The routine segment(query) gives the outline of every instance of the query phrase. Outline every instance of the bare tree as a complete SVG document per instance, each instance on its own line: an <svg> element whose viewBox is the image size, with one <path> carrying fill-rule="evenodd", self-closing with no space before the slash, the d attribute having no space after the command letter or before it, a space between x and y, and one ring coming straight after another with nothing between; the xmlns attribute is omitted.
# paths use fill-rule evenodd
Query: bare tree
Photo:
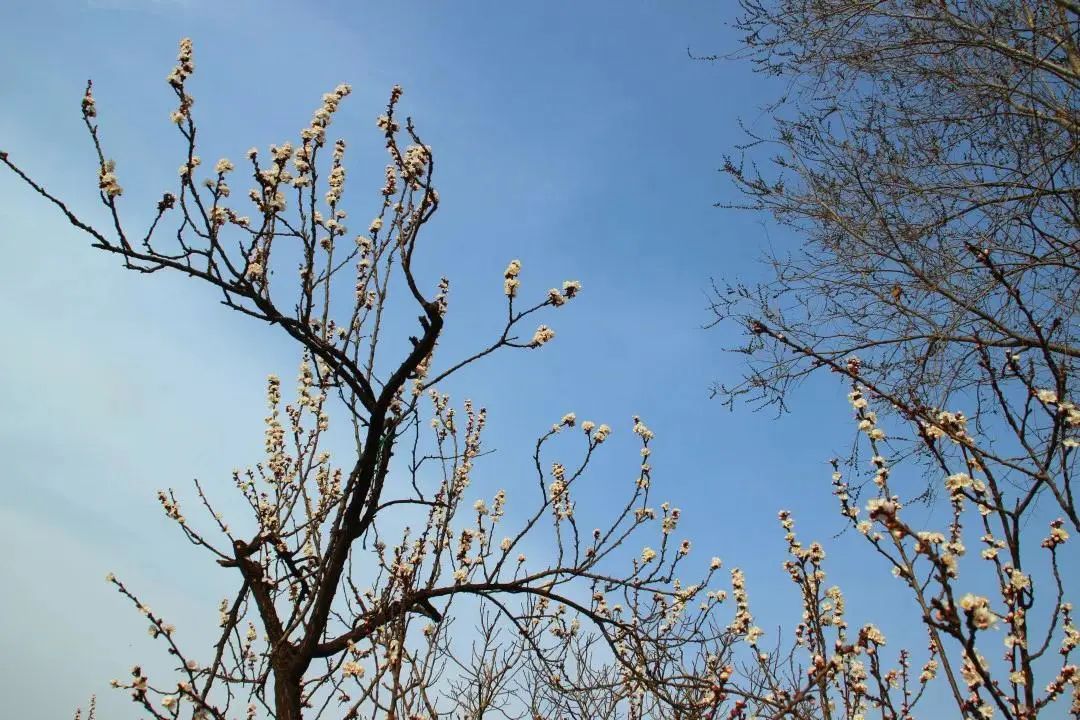
<svg viewBox="0 0 1080 720"><path fill-rule="evenodd" d="M227 518L215 509L217 489L195 483L192 514L172 490L159 492L160 505L190 541L236 575L236 594L221 601L219 638L212 649L185 647L174 627L118 577L108 580L142 612L176 664L176 676L152 678L138 665L125 681L116 681L150 717L219 718L268 714L281 720L316 716L405 718L489 715L494 708L521 715L505 694L508 683L568 692L603 678L626 708L644 693L668 709L685 705L699 679L682 665L723 650L727 633L710 620L716 600L701 601L716 564L687 569L690 544L673 539L680 511L650 508L649 429L637 418L632 426L641 443L640 472L603 528L581 528L576 518L575 489L612 430L565 414L535 442L535 485L469 500L470 478L481 457L486 412L467 401L456 408L438 384L466 365L504 349L537 349L555 336L545 324L520 336L525 321L572 301L582 286L569 280L531 305L520 305L520 262L511 261L503 277L507 319L500 335L468 357L437 364L435 357L448 305L449 280L425 281L413 269L423 230L439 206L432 155L410 121L398 122L399 87L377 122L390 155L375 217L360 235L348 233L344 208L345 142L328 142L327 127L351 88L344 84L327 94L296 142L247 152L252 217L243 216L230 198L234 164L223 158L204 173L189 89L193 68L191 40L184 40L169 83L179 102L172 118L186 144L177 191L164 193L148 228L132 234L123 218L120 174L105 148L91 85L82 100L82 118L98 155L98 194L111 219L108 228L95 228L1 151L0 161L127 268L143 273L178 272L216 288L226 306L289 334L303 352L294 401L284 404L280 379L268 380L264 459L231 478L250 511L247 517ZM471 663L454 655L459 637L449 635L451 611L461 605L482 609ZM334 406L350 426L355 448L339 465L331 461L326 438ZM391 299L412 304L419 316L413 331L390 322ZM590 671L572 674L584 636L591 636ZM629 546L646 526L657 527L653 549ZM526 558L521 547L536 542L549 549L544 557ZM701 579L684 585L676 576L685 570ZM510 523L505 513L512 502L518 522Z"/></svg>
<svg viewBox="0 0 1080 720"><path fill-rule="evenodd" d="M858 353L864 375L897 395L940 406L957 390L985 394L989 380L980 366L983 349L1015 353L1051 379L1066 372L1080 352L1076 336L1077 245L1080 222L1077 151L1080 123L1080 20L1075 3L1022 0L921 1L801 0L780 3L744 0L737 28L746 34L740 56L749 58L760 72L787 78L789 92L774 106L776 134L752 137L741 158L728 158L726 169L752 209L767 211L804 241L799 251L771 255L771 279L762 285L717 285L714 306L718 319L758 320L834 361ZM718 394L783 405L793 384L823 365L778 347L748 324L753 370L740 385L716 387ZM756 152L774 146L775 172L760 170Z"/></svg>

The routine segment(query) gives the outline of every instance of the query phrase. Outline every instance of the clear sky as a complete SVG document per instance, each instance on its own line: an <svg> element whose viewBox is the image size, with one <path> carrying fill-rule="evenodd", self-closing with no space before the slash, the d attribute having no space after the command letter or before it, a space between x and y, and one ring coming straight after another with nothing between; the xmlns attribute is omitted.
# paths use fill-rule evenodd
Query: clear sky
<svg viewBox="0 0 1080 720"><path fill-rule="evenodd" d="M825 382L806 387L792 416L726 410L708 397L709 384L740 373L740 356L723 353L737 329L704 330L709 277L754 277L763 244L790 242L755 216L712 207L733 195L717 167L742 137L737 122L763 123L760 107L779 90L739 63L701 63L687 56L733 50L732 1L284 3L277 0L8 0L0 5L0 148L94 218L96 170L77 112L85 81L94 78L103 134L125 190L122 206L137 220L174 181L182 145L167 117L174 100L165 82L181 36L195 39L195 108L209 159L293 139L324 93L345 80L355 88L331 130L350 140L349 193L355 216L374 206L383 161L374 122L393 83L405 86L404 107L435 151L442 208L427 234L425 261L453 281L446 357L487 342L502 320L501 272L511 258L521 258L526 297L572 277L583 282L584 296L549 318L558 338L541 351L503 355L462 374L448 390L490 408L486 472L513 478L525 465L533 438L566 412L612 424L618 434L578 502L603 504L614 486L633 482L637 453L629 439L632 414L640 414L657 434L653 463L658 492L685 510L683 528L699 555L745 567L757 622L771 632L797 618L797 598L780 566L785 550L775 513L793 508L803 538L829 540L842 528L829 493L827 458L845 452L852 435L842 385ZM186 491L193 476L227 492L229 469L258 460L266 373L294 376L295 350L275 334L223 309L209 291L183 279L124 273L11 176L0 172L0 315L3 319L4 408L0 415L0 526L3 609L0 619L0 693L12 718L62 717L96 691L109 718L132 712L126 697L105 687L135 662L160 657L138 616L102 579L112 569L192 637L216 620L216 603L231 579L185 543L160 512L153 493L166 485ZM882 595L879 584L895 582L852 537L829 543L832 577L847 590L853 621L869 612L888 631L896 593Z"/></svg>

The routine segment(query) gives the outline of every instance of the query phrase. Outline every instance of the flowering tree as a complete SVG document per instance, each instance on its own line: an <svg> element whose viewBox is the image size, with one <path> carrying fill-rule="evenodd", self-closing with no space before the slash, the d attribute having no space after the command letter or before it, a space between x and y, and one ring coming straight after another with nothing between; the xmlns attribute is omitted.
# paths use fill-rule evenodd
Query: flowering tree
<svg viewBox="0 0 1080 720"><path fill-rule="evenodd" d="M938 462L937 478L949 501L949 521L942 527L922 527L904 514L903 464L893 464L888 436L870 402L895 402L877 389L855 382L849 396L863 445L870 450L869 473L854 469L848 478L834 459L832 481L841 517L866 542L906 589L928 639L922 657L901 648L892 663L885 656L886 635L873 624L849 629L843 590L826 582L824 547L816 541L806 546L796 538L793 514L785 509L778 514L791 557L783 565L802 596L803 614L794 631L794 648L780 664L775 653L762 652L736 675L730 666L720 691L740 699L731 717L856 718L940 717L941 706L917 708L931 682L943 683L958 717L986 720L990 718L1080 717L1080 670L1074 660L1080 634L1074 622L1068 578L1077 566L1076 550L1066 544L1077 525L1062 517L1047 521L1034 502L1037 492L994 448L994 439L971 430L963 413L942 411L931 421L912 419L928 453ZM1034 389L1027 420L1080 426L1078 408L1047 389ZM1071 498L1071 462L1070 447L1060 445L1053 460ZM746 594L736 578L736 597L742 609ZM756 650L759 634L751 631L743 636ZM850 360L846 372L858 376L858 361ZM980 548L975 557L968 557L968 545ZM900 416L909 409L896 402Z"/></svg>
<svg viewBox="0 0 1080 720"><path fill-rule="evenodd" d="M538 349L555 336L545 324L523 332L526 321L573 301L582 286L569 280L531 304L521 303L521 263L512 261L505 272L506 323L500 335L468 357L439 363L435 356L448 308L450 281L419 278L413 266L424 228L438 208L433 156L410 122L397 119L402 89L395 87L378 125L390 157L374 218L359 236L346 230L344 141L328 141L327 128L350 86L328 93L296 141L246 153L252 216L242 215L230 198L235 164L222 158L207 173L198 155L190 85L193 69L191 40L184 40L168 82L179 103L172 117L185 146L177 190L163 194L149 227L133 235L124 220L120 174L106 152L91 84L81 102L82 118L97 153L99 196L111 219L108 229L93 227L1 151L0 161L129 270L181 273L215 288L226 306L289 334L302 353L294 400L285 403L280 379L268 378L264 458L231 478L249 513L229 519L216 509L217 488L196 484L189 504L171 490L158 493L162 508L191 542L236 576L236 594L221 601L219 637L212 648L184 646L182 635L120 578L107 579L138 608L175 662L175 674L154 678L137 665L125 681L116 681L149 716L210 718L267 715L284 720L308 716L419 718L491 714L552 716L601 696L607 709L629 717L678 715L700 705L703 664L726 653L728 632L710 619L720 598L704 590L720 561L689 567L690 542L673 540L680 510L651 508L649 429L636 417L632 427L641 444L639 476L603 527L579 527L574 491L612 429L567 413L537 440L534 452L535 484L485 498L470 497L470 480L481 454L486 412L467 401L456 407L439 384L461 368L503 349ZM327 435L334 406L349 426L355 445L341 463L332 462ZM392 296L420 313L413 330L393 325L388 312ZM451 634L453 608L466 608L478 627ZM655 520L654 549L629 546ZM525 545L547 544L544 556L526 558Z"/></svg>
<svg viewBox="0 0 1080 720"><path fill-rule="evenodd" d="M770 213L802 243L793 253L771 255L765 283L717 285L713 306L718 323L734 320L745 327L750 370L740 383L715 388L723 398L785 408L794 385L824 369L849 382L860 438L847 462L835 461L834 486L842 515L907 586L929 637L929 654L917 681L906 651L894 673L882 670L877 629L848 634L839 589L825 589L821 547L796 542L789 513L781 515L793 556L786 568L804 592L805 612L798 639L810 655L810 678L787 708L808 703L807 716L859 716L876 705L885 717L909 717L927 681L940 674L963 717L1027 718L1066 711L1054 702L1072 686L1071 716L1080 713L1074 650L1079 640L1067 599L1069 570L1078 566L1063 544L1080 526L1072 480L1080 441L1075 366L1079 353L1076 311L1080 194L1077 183L1080 70L1080 6L1068 0L790 0L740 0L741 57L787 82L787 93L773 106L775 134L752 136L741 158L728 158L725 169L746 200L739 206ZM951 521L941 528L919 528L901 510L914 500L942 497ZM909 455L916 455L929 486L912 488ZM775 148L772 173L754 158L761 147ZM763 664L757 674L774 683L776 674Z"/></svg>
<svg viewBox="0 0 1080 720"><path fill-rule="evenodd" d="M457 406L438 388L447 377L495 352L539 348L555 336L548 326L525 324L574 300L582 287L572 280L522 307L522 264L513 260L503 274L506 320L501 334L464 359L435 359L449 301L449 280L424 279L413 267L420 236L438 207L433 156L410 122L397 119L401 93L396 87L378 124L390 157L375 218L359 237L346 229L344 142L328 147L327 129L349 86L329 92L296 142L249 152L251 217L241 216L230 200L234 164L224 159L203 175L188 84L193 71L191 43L185 39L169 82L179 101L173 119L186 145L177 191L164 194L146 231L131 235L122 219L120 175L103 148L91 86L82 101L82 116L97 153L99 197L111 219L107 230L92 226L1 151L0 161L130 270L179 272L216 288L226 306L289 334L302 356L293 401L283 404L281 380L268 379L264 458L231 478L245 512L226 518L215 488L196 483L190 502L167 490L158 494L163 509L191 542L236 575L236 593L222 601L216 642L196 648L121 578L107 578L144 616L174 663L172 673L149 673L140 665L119 686L153 718L317 717L428 718L792 718L939 717L942 709L925 701L936 682L962 718L1080 717L1080 674L1071 659L1080 639L1067 598L1077 520L1071 481L1080 411L1071 401L1071 366L1049 341L1019 349L974 342L999 422L972 421L953 405L929 404L900 391L889 375L851 355L800 342L770 315L748 320L753 340L844 376L868 466L834 466L833 487L842 519L907 589L927 637L925 654L889 650L883 631L871 623L849 628L843 591L825 582L826 547L796 538L792 512L778 515L790 555L784 566L804 605L791 640L769 637L755 619L744 574L730 570L732 615L720 623L715 609L730 596L718 584L719 558L692 568L691 543L676 536L681 511L654 499L650 461L652 433L638 417L631 426L641 448L639 473L603 526L581 527L575 493L611 428L565 414L537 439L532 456L536 485L475 498L474 469L481 461L486 412L466 401ZM918 443L949 503L944 527L921 528L905 512L903 457ZM342 463L329 455L331 417L343 418L353 442ZM987 278L1008 277L993 252L975 251ZM420 313L412 329L398 326L390 297ZM550 549L540 557L523 553L541 542ZM1026 297L1020 287L1007 295L1020 307ZM979 402L979 395L955 395L953 402ZM1035 501L1051 498L1052 516Z"/></svg>

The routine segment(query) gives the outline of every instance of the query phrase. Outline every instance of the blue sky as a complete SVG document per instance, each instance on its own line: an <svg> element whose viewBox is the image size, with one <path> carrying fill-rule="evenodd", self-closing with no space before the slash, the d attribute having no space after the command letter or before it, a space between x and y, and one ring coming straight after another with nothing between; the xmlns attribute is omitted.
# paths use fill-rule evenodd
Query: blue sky
<svg viewBox="0 0 1080 720"><path fill-rule="evenodd" d="M578 502L603 503L613 485L632 482L637 456L629 433L631 415L640 414L657 434L653 466L659 492L684 509L684 530L699 554L744 567L759 623L768 630L795 617L797 601L780 566L785 549L775 518L780 507L793 508L803 537L829 540L841 527L830 496L826 458L845 452L851 437L843 386L826 381L805 387L791 416L726 410L707 396L711 381L737 378L741 358L723 352L736 329L703 330L709 277L754 277L764 242L791 242L754 216L712 207L733 195L717 167L742 137L737 122L762 123L761 106L779 90L739 63L697 63L686 54L731 51L733 2L347 2L313 3L177 0L10 0L0 6L6 41L0 51L0 148L94 218L96 168L77 113L86 77L93 77L104 136L125 188L124 205L135 224L174 181L182 146L167 117L174 100L164 81L182 36L195 39L195 107L208 159L293 138L325 92L344 80L355 88L331 130L350 139L350 193L355 208L375 199L384 160L373 120L395 82L405 87L404 105L435 152L442 207L428 234L425 262L453 282L446 357L486 342L502 322L501 274L509 259L521 258L525 296L574 277L584 284L583 296L547 319L559 336L543 351L503 355L461 374L448 389L490 409L488 472L512 475L525 465L533 438L566 412L612 424L618 434ZM280 337L222 309L211 292L183 279L126 274L7 174L0 174L0 300L5 326L5 408L0 417L0 529L6 610L0 622L0 691L17 717L56 717L98 691L106 708L127 708L126 698L106 690L107 681L155 654L139 618L102 580L110 569L128 580L183 630L214 623L217 598L231 585L169 527L153 497L159 487L187 488L192 477L227 487L229 469L259 458L265 374L294 375L295 353ZM872 585L894 580L846 537L831 544L833 578L845 587L855 620L870 608L887 615L899 610Z"/></svg>

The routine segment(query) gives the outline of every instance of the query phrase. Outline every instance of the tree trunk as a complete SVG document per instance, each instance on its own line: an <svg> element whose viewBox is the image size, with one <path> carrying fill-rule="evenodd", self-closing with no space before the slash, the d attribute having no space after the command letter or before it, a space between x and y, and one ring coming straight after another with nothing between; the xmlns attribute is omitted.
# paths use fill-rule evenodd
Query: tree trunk
<svg viewBox="0 0 1080 720"><path fill-rule="evenodd" d="M286 669L274 671L275 716L277 720L300 720L302 716L301 689L300 677Z"/></svg>

